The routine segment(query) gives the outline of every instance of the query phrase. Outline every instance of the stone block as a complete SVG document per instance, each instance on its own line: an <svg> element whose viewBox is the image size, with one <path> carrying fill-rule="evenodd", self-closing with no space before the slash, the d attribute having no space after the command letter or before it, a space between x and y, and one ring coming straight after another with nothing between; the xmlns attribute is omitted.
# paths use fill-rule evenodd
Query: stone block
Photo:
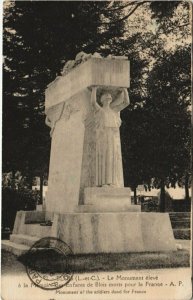
<svg viewBox="0 0 193 300"><path fill-rule="evenodd" d="M71 248L73 252L77 254L94 253L138 252L171 251L177 250L168 214L156 213L126 212L114 212L112 213L104 212L102 213L79 213L55 214L53 222L52 236L56 236L68 244Z"/></svg>
<svg viewBox="0 0 193 300"><path fill-rule="evenodd" d="M176 250L176 248L174 236L170 221L169 214L167 213L141 213L141 220L143 240L144 242L144 247L145 251L156 251L154 252L161 251L167 251Z"/></svg>
<svg viewBox="0 0 193 300"><path fill-rule="evenodd" d="M80 206L77 211L92 212L111 212L138 211L142 210L140 206L135 207L134 205L131 205L130 188L126 188L122 187L123 188L111 187L88 187L84 189L84 205L80 205Z"/></svg>
<svg viewBox="0 0 193 300"><path fill-rule="evenodd" d="M143 251L143 240L141 232L141 219L139 215L128 215L128 213L73 213L71 214L59 215L57 222L57 227L55 224L55 234L69 245L74 253L78 254L83 253L107 253L114 252ZM135 232L130 228L131 222L133 230L135 227Z"/></svg>
<svg viewBox="0 0 193 300"><path fill-rule="evenodd" d="M20 234L32 236L42 237L46 236L50 236L50 226L40 226L41 221L37 222L38 217L40 221L40 216L44 218L43 220L45 220L45 213L44 212L30 211L19 211L17 213L14 225L13 234ZM36 220L36 222L33 222L31 223L31 220ZM27 222L29 222L30 220L30 223ZM26 217L27 215L27 219Z"/></svg>
<svg viewBox="0 0 193 300"><path fill-rule="evenodd" d="M125 205L131 204L130 188L104 187L88 187L84 189L84 204L92 204L106 203L110 205L110 206L116 204L127 204Z"/></svg>
<svg viewBox="0 0 193 300"><path fill-rule="evenodd" d="M79 65L70 71L67 75L58 77L55 81L50 84L49 85L45 92L46 99L45 102L45 109L46 111L52 107L69 99L75 95L88 87L92 85L103 86L118 87L116 88L125 87L129 87L129 61L124 59L118 59L96 58L92 58L87 61Z"/></svg>
<svg viewBox="0 0 193 300"><path fill-rule="evenodd" d="M140 252L149 252L172 251L177 250L175 241L168 213L122 212L84 212L59 214L55 213L52 220L53 222L52 226L41 226L37 224L25 224L25 212L20 212L16 215L19 216L16 221L20 220L20 225L18 228L18 222L15 222L14 233L11 237L11 243L24 244L28 246L34 241L39 238L50 236L56 237L67 243L75 254L97 253Z"/></svg>

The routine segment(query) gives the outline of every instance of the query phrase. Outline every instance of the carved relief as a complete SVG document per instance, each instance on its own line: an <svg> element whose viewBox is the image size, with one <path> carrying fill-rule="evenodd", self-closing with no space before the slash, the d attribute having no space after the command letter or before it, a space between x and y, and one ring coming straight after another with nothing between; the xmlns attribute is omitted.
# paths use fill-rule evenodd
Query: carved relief
<svg viewBox="0 0 193 300"><path fill-rule="evenodd" d="M52 137L53 132L55 128L56 123L61 117L64 109L65 103L63 103L58 105L57 105L49 109L47 112L46 120L45 121L46 125L47 125L51 128L50 135Z"/></svg>
<svg viewBox="0 0 193 300"><path fill-rule="evenodd" d="M45 121L47 126L48 125L51 128L50 135L52 137L56 124L58 121L64 118L66 121L69 120L70 116L80 110L76 104L65 102L55 106L47 111L46 121Z"/></svg>

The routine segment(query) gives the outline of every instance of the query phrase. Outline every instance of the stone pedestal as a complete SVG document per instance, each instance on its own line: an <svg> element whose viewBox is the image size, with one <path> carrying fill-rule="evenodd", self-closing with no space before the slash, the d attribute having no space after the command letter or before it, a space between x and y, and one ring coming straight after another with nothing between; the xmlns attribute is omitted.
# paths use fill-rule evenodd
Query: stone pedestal
<svg viewBox="0 0 193 300"><path fill-rule="evenodd" d="M137 212L141 211L141 206L139 205L131 205L131 203L130 188L126 188L106 187L88 187L84 189L83 205L79 205L76 210L78 212L126 212L130 211Z"/></svg>
<svg viewBox="0 0 193 300"><path fill-rule="evenodd" d="M74 253L110 253L117 252L121 253L126 252L165 251L169 251L176 250L176 247L168 214L154 213L128 212L118 212L114 213L103 212L99 213L76 213L62 215L56 214L53 220L53 225L52 234L58 237L64 241L70 246Z"/></svg>
<svg viewBox="0 0 193 300"><path fill-rule="evenodd" d="M26 252L33 243L39 239L47 236L56 237L67 243L75 254L104 253L115 253L142 252L173 251L177 250L171 227L169 216L167 213L152 213L130 212L102 212L98 213L94 212L90 213L70 213L60 214L54 213L52 216L52 226L41 226L36 222L45 220L45 213L21 211L17 213L13 233L10 237L11 246L13 247L19 244L28 246L28 248L21 247L20 254L23 248Z"/></svg>

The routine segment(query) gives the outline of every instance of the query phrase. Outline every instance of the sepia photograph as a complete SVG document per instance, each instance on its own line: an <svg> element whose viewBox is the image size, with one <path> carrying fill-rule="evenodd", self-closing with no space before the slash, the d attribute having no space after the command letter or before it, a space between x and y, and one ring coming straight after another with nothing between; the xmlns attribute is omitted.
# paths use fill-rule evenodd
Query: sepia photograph
<svg viewBox="0 0 193 300"><path fill-rule="evenodd" d="M144 1L140 0L110 1L17 1L5 0L2 4L2 76L2 153L1 232L1 296L3 300L58 300L69 299L90 300L95 299L166 300L188 300L192 298L191 195L192 168L191 161L191 79L192 1Z"/></svg>

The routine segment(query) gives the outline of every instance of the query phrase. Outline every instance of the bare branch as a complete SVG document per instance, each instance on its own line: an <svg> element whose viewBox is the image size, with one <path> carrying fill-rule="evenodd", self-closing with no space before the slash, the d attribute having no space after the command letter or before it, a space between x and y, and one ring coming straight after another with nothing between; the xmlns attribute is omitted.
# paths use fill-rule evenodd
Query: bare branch
<svg viewBox="0 0 193 300"><path fill-rule="evenodd" d="M133 9L131 9L129 13L123 17L117 20L108 22L104 22L102 23L103 25L108 24L106 25L111 24L115 24L123 21L130 17L135 11L137 8L143 4L150 2L151 1L140 1L142 2L137 2L137 3Z"/></svg>
<svg viewBox="0 0 193 300"><path fill-rule="evenodd" d="M115 11L123 9L127 7L138 3L138 1L132 1L126 4L127 5L120 6L116 8L110 8L110 9L112 12Z"/></svg>
<svg viewBox="0 0 193 300"><path fill-rule="evenodd" d="M182 24L177 27L182 27L190 25L190 22L188 22L183 24Z"/></svg>

